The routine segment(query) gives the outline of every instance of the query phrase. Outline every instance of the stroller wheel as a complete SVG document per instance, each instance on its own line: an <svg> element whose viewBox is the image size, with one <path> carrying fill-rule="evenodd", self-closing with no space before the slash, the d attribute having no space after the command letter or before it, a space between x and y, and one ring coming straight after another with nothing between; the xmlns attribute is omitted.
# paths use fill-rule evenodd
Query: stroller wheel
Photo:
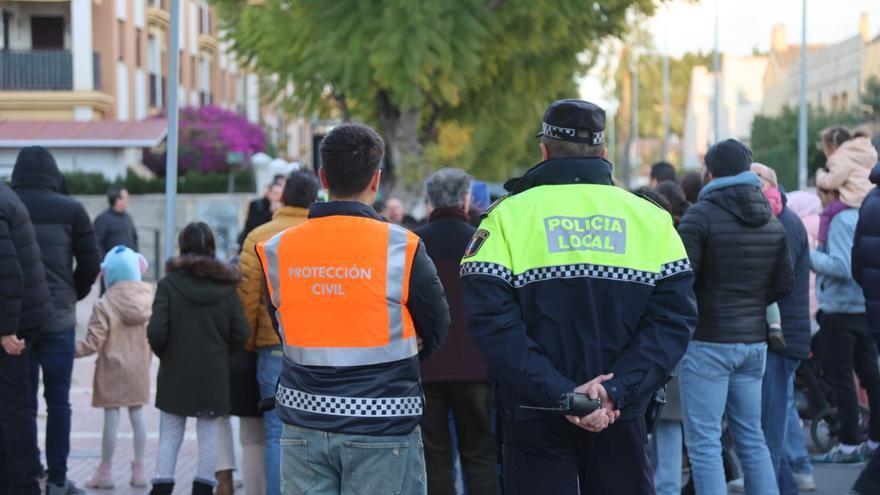
<svg viewBox="0 0 880 495"><path fill-rule="evenodd" d="M837 423L837 413L836 408L829 408L824 410L813 418L810 429L812 441L817 450L823 453L829 452L836 442L837 432L839 426Z"/></svg>

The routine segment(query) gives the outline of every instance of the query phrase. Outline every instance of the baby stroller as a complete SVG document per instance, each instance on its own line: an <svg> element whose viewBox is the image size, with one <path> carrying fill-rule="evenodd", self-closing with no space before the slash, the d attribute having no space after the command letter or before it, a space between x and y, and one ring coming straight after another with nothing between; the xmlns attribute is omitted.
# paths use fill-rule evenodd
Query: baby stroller
<svg viewBox="0 0 880 495"><path fill-rule="evenodd" d="M824 378L821 365L821 357L818 342L819 336L818 332L813 338L811 344L811 354L809 359L802 362L796 373L795 384L795 399L800 417L810 421L810 434L814 447L821 453L828 452L837 442L840 426L833 390ZM870 411L866 405L867 401L865 391L857 386L859 401L859 425L863 436L867 437L869 430Z"/></svg>

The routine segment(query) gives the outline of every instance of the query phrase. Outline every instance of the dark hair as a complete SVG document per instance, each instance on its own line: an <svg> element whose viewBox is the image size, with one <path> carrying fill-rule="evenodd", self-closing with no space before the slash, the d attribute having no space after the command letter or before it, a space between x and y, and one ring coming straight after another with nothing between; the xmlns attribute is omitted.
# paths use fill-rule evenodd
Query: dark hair
<svg viewBox="0 0 880 495"><path fill-rule="evenodd" d="M384 199L376 199L373 204L372 207L375 212L380 214L386 209L387 205L387 201Z"/></svg>
<svg viewBox="0 0 880 495"><path fill-rule="evenodd" d="M107 190L107 197L110 208L115 207L116 202L121 198L122 192L126 190L125 188L117 187L112 187Z"/></svg>
<svg viewBox="0 0 880 495"><path fill-rule="evenodd" d="M309 207L316 200L319 187L318 179L312 171L308 170L292 171L287 177L282 196L283 205L305 208Z"/></svg>
<svg viewBox="0 0 880 495"><path fill-rule="evenodd" d="M635 194L643 198L647 199L661 207L672 215L672 207L668 200L656 190L644 187L634 192Z"/></svg>
<svg viewBox="0 0 880 495"><path fill-rule="evenodd" d="M280 185L283 180L285 179L285 175L283 174L277 174L273 176L272 182L273 183L269 185Z"/></svg>
<svg viewBox="0 0 880 495"><path fill-rule="evenodd" d="M604 149L604 144L593 146L588 143L583 143L571 141L566 141L543 136L541 141L548 149L551 158L589 158L601 156ZM578 129L575 136L581 138L591 136L591 131L587 129Z"/></svg>
<svg viewBox="0 0 880 495"><path fill-rule="evenodd" d="M216 253L216 247L213 233L209 226L203 222L191 222L180 233L178 237L178 243L181 255L194 255L199 256L214 257Z"/></svg>
<svg viewBox="0 0 880 495"><path fill-rule="evenodd" d="M822 143L827 147L833 146L838 147L845 142L855 137L852 131L846 127L842 126L833 126L823 130L820 135Z"/></svg>
<svg viewBox="0 0 880 495"><path fill-rule="evenodd" d="M674 181L662 181L656 188L657 192L663 196L669 203L671 207L670 213L671 213L676 222L681 219L685 212L691 204L686 198L684 193L678 183Z"/></svg>
<svg viewBox="0 0 880 495"><path fill-rule="evenodd" d="M336 127L325 136L320 145L320 153L322 165L327 182L328 188L332 194L342 197L349 197L359 194L367 188L374 174L378 170L385 152L385 144L381 137L370 127L360 124L345 124Z"/></svg>
<svg viewBox="0 0 880 495"><path fill-rule="evenodd" d="M651 166L650 177L654 179L658 182L671 181L676 181L676 172L674 167L669 162L662 161L655 163Z"/></svg>
<svg viewBox="0 0 880 495"><path fill-rule="evenodd" d="M680 183L681 189L687 201L693 204L697 202L701 190L703 186L703 178L699 172L690 172L683 177Z"/></svg>

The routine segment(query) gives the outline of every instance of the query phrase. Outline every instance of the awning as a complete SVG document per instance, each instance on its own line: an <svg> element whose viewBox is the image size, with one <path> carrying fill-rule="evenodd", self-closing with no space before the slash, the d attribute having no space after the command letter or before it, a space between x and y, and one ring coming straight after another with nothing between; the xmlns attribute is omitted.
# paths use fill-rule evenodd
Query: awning
<svg viewBox="0 0 880 495"><path fill-rule="evenodd" d="M111 120L89 121L20 121L0 120L0 148L18 148L37 145L49 148L152 148L158 146L167 136L167 122L163 119L149 119L140 121L115 121Z"/></svg>

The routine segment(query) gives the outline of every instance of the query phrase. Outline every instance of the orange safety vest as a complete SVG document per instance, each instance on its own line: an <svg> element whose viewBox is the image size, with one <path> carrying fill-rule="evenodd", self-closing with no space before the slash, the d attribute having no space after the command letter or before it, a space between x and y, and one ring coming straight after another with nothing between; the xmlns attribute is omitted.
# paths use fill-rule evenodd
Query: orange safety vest
<svg viewBox="0 0 880 495"><path fill-rule="evenodd" d="M301 225L290 228L257 245L257 252L263 267L271 300L276 309L276 317L283 340L285 356L298 365L343 367L392 362L412 357L418 353L415 328L407 306L410 272L419 241L416 235L401 227L369 218L346 216L332 216L311 219Z"/></svg>

